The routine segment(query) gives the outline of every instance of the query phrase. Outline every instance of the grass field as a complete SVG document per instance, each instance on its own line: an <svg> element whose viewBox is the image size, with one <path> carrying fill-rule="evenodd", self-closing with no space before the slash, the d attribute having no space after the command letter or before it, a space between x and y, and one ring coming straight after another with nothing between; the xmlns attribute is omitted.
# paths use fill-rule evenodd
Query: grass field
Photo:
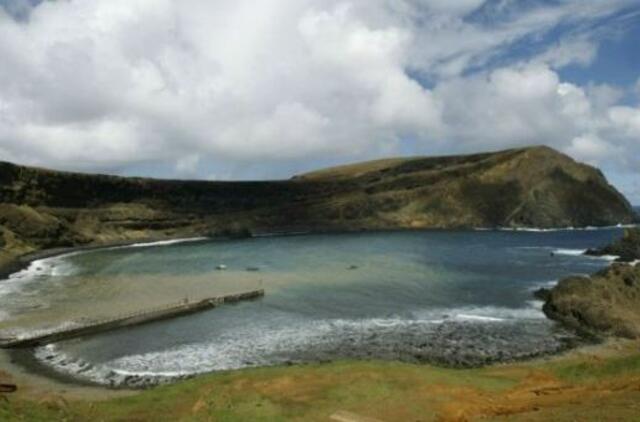
<svg viewBox="0 0 640 422"><path fill-rule="evenodd" d="M69 421L289 421L329 421L336 412L343 411L384 421L463 421L467 420L586 421L640 421L640 354L637 341L584 351L548 360L470 370L455 370L422 365L381 362L338 362L329 364L255 369L208 375L191 380L123 397L103 400L77 400L52 391L45 396L35 397L25 392L0 401L0 420Z"/></svg>

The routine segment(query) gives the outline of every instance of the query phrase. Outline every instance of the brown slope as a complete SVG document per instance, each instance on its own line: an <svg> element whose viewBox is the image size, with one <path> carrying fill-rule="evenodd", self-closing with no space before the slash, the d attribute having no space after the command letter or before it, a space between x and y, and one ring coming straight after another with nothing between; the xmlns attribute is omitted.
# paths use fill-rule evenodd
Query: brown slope
<svg viewBox="0 0 640 422"><path fill-rule="evenodd" d="M534 147L474 155L384 160L336 168L303 175L287 181L243 182L217 182L160 180L60 172L0 163L0 261L6 261L24 252L54 247L105 243L133 239L271 231L324 230L362 230L408 228L509 227L556 227L618 224L631 222L634 217L628 202L606 180L601 172L546 147Z"/></svg>

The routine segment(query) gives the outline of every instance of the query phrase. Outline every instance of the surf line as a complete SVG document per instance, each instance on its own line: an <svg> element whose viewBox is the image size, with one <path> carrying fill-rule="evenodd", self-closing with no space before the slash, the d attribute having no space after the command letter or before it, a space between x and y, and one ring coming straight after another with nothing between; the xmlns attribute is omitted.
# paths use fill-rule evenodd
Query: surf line
<svg viewBox="0 0 640 422"><path fill-rule="evenodd" d="M83 337L100 333L182 316L214 308L222 304L253 300L263 297L265 293L264 289L259 289L246 292L214 297L191 303L187 300L160 308L151 309L104 320L87 322L80 325L27 337L3 340L0 344L1 348L9 349L30 348L79 337Z"/></svg>

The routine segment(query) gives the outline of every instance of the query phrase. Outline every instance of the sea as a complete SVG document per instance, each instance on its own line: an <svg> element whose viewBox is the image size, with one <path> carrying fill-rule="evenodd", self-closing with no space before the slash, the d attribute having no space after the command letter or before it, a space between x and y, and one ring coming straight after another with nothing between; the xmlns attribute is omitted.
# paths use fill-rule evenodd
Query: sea
<svg viewBox="0 0 640 422"><path fill-rule="evenodd" d="M266 289L262 299L220 307L187 316L16 352L16 360L33 369L68 381L119 387L145 387L205 373L251 367L325 362L346 359L389 360L459 367L471 367L557 353L580 344L585 340L547 319L533 293L538 289L553 287L560 279L572 275L588 275L609 265L614 257L595 258L583 255L585 249L606 244L622 236L623 228L536 230L412 231L274 236L233 240L189 239L78 252L35 261L27 268L0 282L0 337L19 337L162 306L259 288Z"/></svg>

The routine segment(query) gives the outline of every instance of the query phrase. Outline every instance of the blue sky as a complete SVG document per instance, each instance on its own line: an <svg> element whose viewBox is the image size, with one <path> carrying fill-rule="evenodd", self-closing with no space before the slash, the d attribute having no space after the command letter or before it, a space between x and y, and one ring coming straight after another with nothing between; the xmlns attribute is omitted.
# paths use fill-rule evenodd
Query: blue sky
<svg viewBox="0 0 640 422"><path fill-rule="evenodd" d="M640 2L636 0L280 0L249 1L161 0L106 0L78 1L0 0L0 159L63 169L161 177L220 179L252 179L281 178L323 166L387 156L464 153L546 143L582 161L602 167L609 179L635 203L640 204Z"/></svg>

